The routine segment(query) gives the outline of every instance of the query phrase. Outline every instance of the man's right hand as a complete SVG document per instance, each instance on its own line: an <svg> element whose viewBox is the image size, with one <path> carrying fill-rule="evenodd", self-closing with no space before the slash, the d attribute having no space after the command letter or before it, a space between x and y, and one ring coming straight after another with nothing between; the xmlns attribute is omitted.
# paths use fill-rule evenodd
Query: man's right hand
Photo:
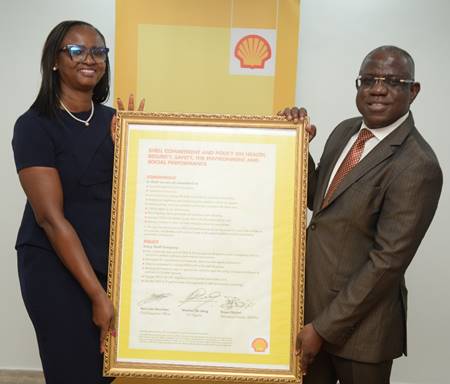
<svg viewBox="0 0 450 384"><path fill-rule="evenodd" d="M279 116L284 116L287 120L292 121L296 124L303 121L308 116L305 108L291 107L293 108L288 107L278 113ZM317 130L315 125L310 125L309 121L305 129L309 136L309 142L315 137Z"/></svg>

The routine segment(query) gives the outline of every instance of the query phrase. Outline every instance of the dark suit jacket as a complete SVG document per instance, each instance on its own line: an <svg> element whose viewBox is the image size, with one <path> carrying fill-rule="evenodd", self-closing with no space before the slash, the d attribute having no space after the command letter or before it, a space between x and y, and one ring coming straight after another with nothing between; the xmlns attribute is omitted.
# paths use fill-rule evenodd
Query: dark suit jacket
<svg viewBox="0 0 450 384"><path fill-rule="evenodd" d="M324 348L331 353L344 358L366 362L378 362L395 358L406 352L406 320L407 292L404 279L404 274L429 226L437 207L442 185L442 172L434 152L415 128L411 113L406 121L383 140L349 173L339 186L327 207L321 208L324 195L332 171L339 156L350 137L358 131L362 122L361 118L349 119L338 125L329 137L317 169L311 157L309 161L308 207L314 211L307 233L305 323L312 322L314 327L325 340Z"/></svg>

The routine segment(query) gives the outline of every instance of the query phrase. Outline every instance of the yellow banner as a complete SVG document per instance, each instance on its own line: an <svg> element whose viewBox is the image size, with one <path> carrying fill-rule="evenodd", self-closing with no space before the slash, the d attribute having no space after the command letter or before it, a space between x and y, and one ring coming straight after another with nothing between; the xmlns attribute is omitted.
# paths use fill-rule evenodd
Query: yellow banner
<svg viewBox="0 0 450 384"><path fill-rule="evenodd" d="M126 98L128 94L134 93L137 99L145 98L148 111L248 114L273 114L285 106L294 104L297 63L300 0L116 0L116 21L115 93L117 97Z"/></svg>

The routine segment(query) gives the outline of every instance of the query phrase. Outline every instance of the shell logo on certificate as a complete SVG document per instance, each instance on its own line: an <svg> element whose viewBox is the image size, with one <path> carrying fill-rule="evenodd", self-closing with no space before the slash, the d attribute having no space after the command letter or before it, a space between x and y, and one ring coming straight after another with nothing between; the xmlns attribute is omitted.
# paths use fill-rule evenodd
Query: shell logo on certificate
<svg viewBox="0 0 450 384"><path fill-rule="evenodd" d="M300 366L295 351L295 338L303 321L303 282L305 233L307 141L302 128L279 117L121 112L116 133L109 277L108 289L115 305L117 336L110 336L105 357L105 374L113 376L265 382L301 382Z"/></svg>

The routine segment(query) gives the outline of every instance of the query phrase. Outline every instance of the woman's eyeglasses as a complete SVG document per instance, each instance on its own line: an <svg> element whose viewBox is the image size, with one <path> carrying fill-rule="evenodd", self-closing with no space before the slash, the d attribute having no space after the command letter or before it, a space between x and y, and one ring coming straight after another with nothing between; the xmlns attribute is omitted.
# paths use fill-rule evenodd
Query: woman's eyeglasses
<svg viewBox="0 0 450 384"><path fill-rule="evenodd" d="M68 53L68 54L72 60L79 63L84 62L87 58L89 54L95 62L105 62L108 56L109 48L105 47L94 47L88 48L83 45L73 44L69 45L66 45L58 51L62 52L64 51Z"/></svg>

